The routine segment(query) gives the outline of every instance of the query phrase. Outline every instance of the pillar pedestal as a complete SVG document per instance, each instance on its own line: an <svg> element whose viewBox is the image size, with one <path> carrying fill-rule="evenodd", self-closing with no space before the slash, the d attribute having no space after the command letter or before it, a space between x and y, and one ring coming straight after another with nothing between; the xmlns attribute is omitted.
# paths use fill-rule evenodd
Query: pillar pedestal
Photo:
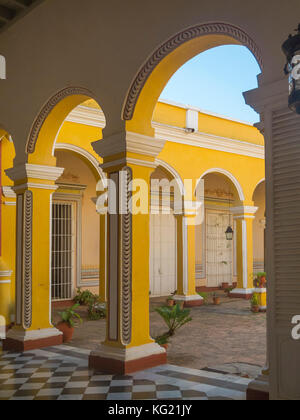
<svg viewBox="0 0 300 420"><path fill-rule="evenodd" d="M198 307L203 305L204 304L204 300L201 296L197 295L184 296L176 295L175 297L174 295L174 300L180 302L184 301L184 307L188 307L186 308L193 307Z"/></svg>
<svg viewBox="0 0 300 420"><path fill-rule="evenodd" d="M128 348L116 348L103 345L99 347L99 349L91 353L89 359L89 368L104 373L124 375L162 365L167 363L167 357L166 350L162 347L155 343L152 343L136 347Z"/></svg>
<svg viewBox="0 0 300 420"><path fill-rule="evenodd" d="M263 375L263 374L259 376L259 377L249 384L247 391L247 400L250 401L267 401L270 399L269 392L269 376L267 375Z"/></svg>
<svg viewBox="0 0 300 420"><path fill-rule="evenodd" d="M3 342L3 351L21 352L53 346L60 345L63 343L63 337L62 333L55 328L44 329L40 330L28 331L21 329L14 328L7 332L6 338Z"/></svg>

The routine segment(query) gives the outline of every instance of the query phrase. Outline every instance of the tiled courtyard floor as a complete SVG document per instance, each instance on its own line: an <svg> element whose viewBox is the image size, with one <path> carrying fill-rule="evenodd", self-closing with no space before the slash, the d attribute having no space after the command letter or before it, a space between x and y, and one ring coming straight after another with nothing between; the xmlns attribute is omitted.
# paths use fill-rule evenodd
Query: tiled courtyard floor
<svg viewBox="0 0 300 420"><path fill-rule="evenodd" d="M266 354L266 314L252 314L249 309L250 302L238 299L230 299L220 292L222 299L220 306L209 305L191 309L193 321L184 327L172 338L168 351L168 362L173 365L195 369L211 368L228 372L246 373L251 377L256 376L256 372L265 364ZM105 337L105 321L86 321L86 308L80 308L80 312L86 322L76 328L71 346L93 350ZM154 307L163 303L163 299L151 299L151 308L150 319L152 337L165 332L166 328L160 316L154 311ZM252 374L251 364L255 366ZM58 320L56 314L53 321ZM244 364L251 365L244 368Z"/></svg>
<svg viewBox="0 0 300 420"><path fill-rule="evenodd" d="M88 370L88 357L89 351L67 346L60 346L40 350L32 351L21 354L0 353L0 400L138 400L223 400L244 400L249 379L198 370L189 369L167 365L141 372L128 376L115 376L107 375Z"/></svg>
<svg viewBox="0 0 300 420"><path fill-rule="evenodd" d="M27 352L22 354L0 353L0 400L34 399L41 400L161 400L219 400L223 399L242 400L246 399L246 390L251 378L258 374L265 361L265 348L266 314L253 315L249 310L249 302L238 300L230 300L222 295L222 304L218 307L210 305L191 309L193 321L184 328L172 339L168 352L168 365L162 366L127 376L116 376L106 375L88 369L88 355L105 337L105 321L86 321L86 308L79 308L85 322L76 328L73 342L67 345ZM162 299L153 299L151 303L151 331L153 336L166 331L163 322L155 312L154 307L162 303ZM57 311L54 312L53 321L58 320Z"/></svg>

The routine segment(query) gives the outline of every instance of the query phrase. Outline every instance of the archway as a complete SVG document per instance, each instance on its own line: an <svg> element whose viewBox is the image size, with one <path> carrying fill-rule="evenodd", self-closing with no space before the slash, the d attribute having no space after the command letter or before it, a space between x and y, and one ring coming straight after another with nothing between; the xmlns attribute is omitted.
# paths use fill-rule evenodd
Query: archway
<svg viewBox="0 0 300 420"><path fill-rule="evenodd" d="M214 22L216 23L201 24L185 30L177 34L163 44L158 48L141 68L129 89L123 108L123 119L127 122L126 127L128 131L138 132L146 135L153 136L153 129L151 125L152 118L156 104L164 87L172 76L185 62L204 51L222 45L230 45L235 44L244 45L249 48L256 58L262 70L263 68L263 61L259 48L251 38L241 28L222 22Z"/></svg>
<svg viewBox="0 0 300 420"><path fill-rule="evenodd" d="M26 146L26 161L22 163L17 158L15 167L7 171L8 176L14 181L14 189L17 195L17 255L16 286L19 291L16 295L16 326L22 327L30 337L31 345L42 346L61 343L62 338L61 333L53 327L51 319L51 295L60 299L72 298L74 293L67 290L71 285L67 285L64 291L56 297L51 282L51 274L58 268L60 272L66 273L69 268L68 260L71 255L67 255L67 251L73 252L71 243L68 249L68 240L72 241L72 233L68 239L66 232L73 227L71 219L69 226L63 226L63 233L56 232L63 247L60 253L60 262L65 266L56 268L53 264L54 248L50 245L55 243L52 230L56 221L53 210L66 216L74 204L70 204L68 194L73 187L73 197L78 206L79 197L75 198L75 192L81 194L82 190L81 185L77 185L77 191L74 185L65 185L66 190L56 183L64 174L64 168L56 166L55 145L60 143L61 136L71 149L73 154L85 149L78 155L85 158L94 178L94 197L96 193L96 185L102 174L96 163L97 158L91 146L91 142L102 138L102 127L98 126L85 131L78 125L77 129L70 127L70 122L66 121L71 112L79 106L89 105L93 95L87 90L83 88L66 88L56 94L48 101L34 121ZM25 349L28 343L16 328L9 332L9 338L5 343L8 349L17 347ZM81 277L79 258L77 258L77 267L72 266L70 270L77 272L77 276ZM65 200L64 204L54 206L59 196ZM62 221L66 224L69 217L64 217ZM99 218L95 210L95 215L99 223ZM94 107L101 109L95 102ZM44 283L37 281L42 278ZM89 205L95 207L94 202Z"/></svg>
<svg viewBox="0 0 300 420"><path fill-rule="evenodd" d="M226 231L229 226L236 232L236 223L233 219L233 215L231 209L239 206L244 200L244 194L241 186L237 179L228 171L218 168L213 168L204 173L198 181L198 189L200 181L204 181L204 218L203 223L197 226L195 230L196 234L196 280L197 290L202 291L206 291L217 290L221 288L236 287L237 283L236 236L230 241L226 240Z"/></svg>

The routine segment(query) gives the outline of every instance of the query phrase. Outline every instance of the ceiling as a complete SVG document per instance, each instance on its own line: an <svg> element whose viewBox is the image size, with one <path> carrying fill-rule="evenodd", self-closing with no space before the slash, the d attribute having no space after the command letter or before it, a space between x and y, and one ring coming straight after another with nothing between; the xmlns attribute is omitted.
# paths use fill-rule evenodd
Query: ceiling
<svg viewBox="0 0 300 420"><path fill-rule="evenodd" d="M40 0L0 0L0 30L3 30L10 23L16 19L21 17L26 14L29 10L40 2Z"/></svg>

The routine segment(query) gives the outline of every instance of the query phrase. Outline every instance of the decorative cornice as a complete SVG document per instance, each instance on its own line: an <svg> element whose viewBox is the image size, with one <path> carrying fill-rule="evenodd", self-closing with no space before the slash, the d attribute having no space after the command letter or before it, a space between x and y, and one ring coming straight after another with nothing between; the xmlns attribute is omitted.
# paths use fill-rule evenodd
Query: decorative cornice
<svg viewBox="0 0 300 420"><path fill-rule="evenodd" d="M123 153L133 153L152 157L156 158L162 150L166 142L165 140L158 139L135 133L130 132L124 133L126 132L115 135L93 143L94 150L104 159L111 156L117 155Z"/></svg>
<svg viewBox="0 0 300 420"><path fill-rule="evenodd" d="M44 106L40 112L33 125L29 136L27 142L26 149L26 153L29 154L34 153L37 140L41 129L43 125L50 113L58 103L64 99L69 96L78 95L86 96L90 98L94 96L88 89L80 87L69 87L60 91L53 96L51 98Z"/></svg>
<svg viewBox="0 0 300 420"><path fill-rule="evenodd" d="M206 133L197 132L192 134L187 134L183 128L170 126L157 123L153 123L153 127L155 128L155 136L159 139L166 139L167 141L191 146L201 148L214 150L261 159L265 159L265 150L264 146L242 141L218 136Z"/></svg>
<svg viewBox="0 0 300 420"><path fill-rule="evenodd" d="M55 181L63 174L65 168L59 168L59 167L39 165L27 164L23 164L16 167L9 169L5 171L7 175L12 181L16 181L28 179L28 178L44 180Z"/></svg>
<svg viewBox="0 0 300 420"><path fill-rule="evenodd" d="M194 26L180 32L171 38L159 47L144 64L139 71L130 88L124 105L123 114L123 120L131 120L133 117L136 105L141 92L152 72L159 63L172 52L185 43L201 36L214 35L225 35L231 37L250 49L256 58L262 69L263 67L263 62L262 55L258 47L248 34L238 27L222 22L216 22L214 23L202 24Z"/></svg>

